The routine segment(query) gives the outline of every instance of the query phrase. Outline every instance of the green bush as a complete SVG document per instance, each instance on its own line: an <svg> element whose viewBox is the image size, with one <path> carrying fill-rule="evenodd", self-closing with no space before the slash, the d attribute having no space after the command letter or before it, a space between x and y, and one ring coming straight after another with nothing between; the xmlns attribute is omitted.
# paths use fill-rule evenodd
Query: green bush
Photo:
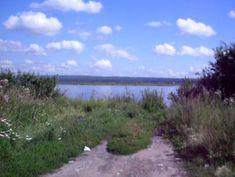
<svg viewBox="0 0 235 177"><path fill-rule="evenodd" d="M30 73L23 73L19 72L16 74L8 70L1 70L0 75L0 80L2 80L6 79L8 82L9 86L15 86L13 87L28 89L31 94L32 95L36 98L42 98L49 97L58 96L59 94L58 90L54 89L56 88L57 81L56 77L44 76L34 75L36 74Z"/></svg>
<svg viewBox="0 0 235 177"><path fill-rule="evenodd" d="M143 91L141 100L140 102L143 108L148 111L151 112L156 112L164 110L165 107L162 94L160 94L156 91L144 90L146 91Z"/></svg>

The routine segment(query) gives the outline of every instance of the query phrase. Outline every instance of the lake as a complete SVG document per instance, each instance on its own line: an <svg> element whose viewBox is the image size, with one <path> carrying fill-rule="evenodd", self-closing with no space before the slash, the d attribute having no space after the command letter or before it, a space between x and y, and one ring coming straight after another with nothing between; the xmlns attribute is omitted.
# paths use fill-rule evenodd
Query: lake
<svg viewBox="0 0 235 177"><path fill-rule="evenodd" d="M59 88L61 92L65 94L67 97L75 99L77 98L85 100L94 99L104 99L110 97L116 96L120 96L126 93L130 93L130 94L134 95L134 97L138 99L141 98L142 92L146 89L151 90L155 90L162 93L164 98L164 102L168 105L170 104L170 100L168 99L167 98L170 92L175 92L178 87L179 86L132 86L112 85L58 85L57 88Z"/></svg>

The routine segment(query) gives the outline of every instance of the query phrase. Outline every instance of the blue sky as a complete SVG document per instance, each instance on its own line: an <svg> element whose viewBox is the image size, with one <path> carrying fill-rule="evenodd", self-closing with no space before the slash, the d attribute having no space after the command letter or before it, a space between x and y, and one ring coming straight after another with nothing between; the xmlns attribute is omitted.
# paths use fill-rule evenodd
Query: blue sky
<svg viewBox="0 0 235 177"><path fill-rule="evenodd" d="M188 1L184 0L120 0L116 1L106 0L89 1L85 0L26 0L22 1L10 0L1 0L0 23L0 68L9 68L14 71L21 70L44 74L102 75L103 76L132 76L155 77L195 77L195 72L200 72L202 68L208 65L209 61L213 61L213 49L220 45L223 41L227 43L235 42L235 2L231 0L192 0Z"/></svg>

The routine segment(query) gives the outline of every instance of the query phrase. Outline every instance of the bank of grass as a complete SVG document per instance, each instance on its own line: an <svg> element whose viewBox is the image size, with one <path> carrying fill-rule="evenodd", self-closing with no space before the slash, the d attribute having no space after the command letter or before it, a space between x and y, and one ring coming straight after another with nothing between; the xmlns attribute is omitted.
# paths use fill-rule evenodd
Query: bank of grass
<svg viewBox="0 0 235 177"><path fill-rule="evenodd" d="M118 154L130 154L148 146L151 142L152 132L158 121L162 120L165 114L162 98L157 92L146 92L143 96L142 100L135 100L133 96L129 94L105 100L92 100L88 101L74 100L69 99L59 94L46 93L51 96L43 95L35 96L35 92L29 88L15 83L11 84L9 80L2 80L0 92L0 176L9 177L29 177L38 176L54 169L60 166L71 158L76 156L83 152L84 145L93 148L105 139L108 141L108 150L113 153ZM148 102L152 104L147 105L144 100L148 99L146 94L156 97L154 102ZM32 76L33 78L39 76ZM41 87L44 89L48 87Z"/></svg>
<svg viewBox="0 0 235 177"><path fill-rule="evenodd" d="M191 88L186 85L182 85L179 89L177 94L172 95L172 104L167 113L166 119L163 126L165 129L167 138L171 139L176 149L179 153L186 161L185 165L188 170L188 174L192 177L235 177L235 103L233 98L227 99L223 101L221 100L221 96L219 92L215 93L210 93L205 90L196 96L191 94L188 92Z"/></svg>

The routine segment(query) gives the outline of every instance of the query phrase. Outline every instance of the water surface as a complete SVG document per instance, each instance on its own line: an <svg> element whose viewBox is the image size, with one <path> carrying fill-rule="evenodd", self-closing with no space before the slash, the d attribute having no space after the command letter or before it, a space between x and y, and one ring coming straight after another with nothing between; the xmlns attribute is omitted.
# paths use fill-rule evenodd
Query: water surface
<svg viewBox="0 0 235 177"><path fill-rule="evenodd" d="M162 93L164 98L164 102L169 106L170 102L167 98L170 92L175 92L178 87L179 86L131 86L111 85L58 85L57 87L59 88L61 92L65 94L65 96L75 99L81 99L85 100L94 99L105 99L109 97L118 96L120 96L127 93L132 94L135 98L140 99L142 94L145 89L151 90L155 90Z"/></svg>

